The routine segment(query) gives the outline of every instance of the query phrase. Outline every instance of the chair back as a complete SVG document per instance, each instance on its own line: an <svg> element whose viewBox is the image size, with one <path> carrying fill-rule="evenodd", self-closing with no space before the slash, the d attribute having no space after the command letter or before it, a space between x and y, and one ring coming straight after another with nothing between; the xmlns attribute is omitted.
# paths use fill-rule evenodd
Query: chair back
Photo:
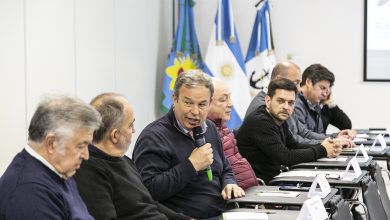
<svg viewBox="0 0 390 220"><path fill-rule="evenodd" d="M375 220L388 219L384 209L384 207L380 198L380 196L376 182L372 180L369 176L364 176L361 181L362 187L363 194L362 192L363 200L364 203L367 207L368 213L371 220Z"/></svg>
<svg viewBox="0 0 390 220"><path fill-rule="evenodd" d="M386 219L390 219L390 202L389 197L387 193L385 182L382 175L381 169L383 169L378 165L380 164L376 164L376 166L373 180L377 183L377 185L380 197L382 203L386 214L388 218Z"/></svg>
<svg viewBox="0 0 390 220"><path fill-rule="evenodd" d="M330 210L331 214L331 219L336 220L353 220L353 217L351 211L350 211L348 203L344 201L340 195L334 195L329 201Z"/></svg>

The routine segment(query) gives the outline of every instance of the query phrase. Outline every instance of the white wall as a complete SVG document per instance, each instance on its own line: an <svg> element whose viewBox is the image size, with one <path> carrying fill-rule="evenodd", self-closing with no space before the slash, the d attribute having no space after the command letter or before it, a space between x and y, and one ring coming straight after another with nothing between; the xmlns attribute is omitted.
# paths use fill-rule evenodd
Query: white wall
<svg viewBox="0 0 390 220"><path fill-rule="evenodd" d="M44 94L53 93L63 93L75 95L88 102L99 93L113 91L125 94L134 106L136 117L136 128L138 132L160 114L156 106L159 102L160 92L161 70L165 62L164 58L169 49L169 42L171 31L165 32L165 26L172 27L169 19L171 11L171 5L152 0L33 0L0 0L0 132L1 136L0 157L0 175L3 173L15 154L21 150L26 142L28 124L36 108L37 104Z"/></svg>
<svg viewBox="0 0 390 220"><path fill-rule="evenodd" d="M0 146L0 176L4 171L14 155L22 149L26 140L28 123L40 98L46 93L67 93L76 95L86 101L102 92L113 91L125 94L135 107L137 135L150 122L160 115L161 81L171 43L171 0L156 1L152 0L0 0L0 131L2 144ZM322 63L335 73L336 79L334 94L336 100L352 119L354 127L383 127L390 124L390 119L386 113L390 106L385 98L390 92L390 84L384 83L363 82L363 18L364 0L271 0L273 7L272 18L277 60L284 60L288 53L293 53L295 62L304 68L313 63ZM238 33L244 55L247 49L255 14L254 5L258 0L232 0ZM205 55L216 8L216 0L198 0L195 9L196 26L202 54Z"/></svg>
<svg viewBox="0 0 390 220"><path fill-rule="evenodd" d="M386 97L390 92L390 84L385 82L363 82L364 8L364 0L270 0L273 9L271 15L276 56L278 61L286 60L289 53L294 54L293 61L300 65L303 71L309 64L320 63L329 68L337 76L333 92L335 101L350 117L355 128L379 127L385 127L390 124L390 118L387 113L390 108L390 104ZM245 57L255 16L255 10L254 6L259 0L244 1L240 0L231 0L242 50ZM203 54L205 54L213 20L209 18L215 16L216 1L197 1L196 12L197 32Z"/></svg>

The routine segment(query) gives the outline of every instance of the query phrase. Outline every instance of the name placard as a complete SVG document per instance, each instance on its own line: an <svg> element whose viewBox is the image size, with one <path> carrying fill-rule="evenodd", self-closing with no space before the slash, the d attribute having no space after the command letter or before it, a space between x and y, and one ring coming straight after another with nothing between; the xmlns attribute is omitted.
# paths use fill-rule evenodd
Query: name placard
<svg viewBox="0 0 390 220"><path fill-rule="evenodd" d="M325 174L318 174L311 185L311 186L308 193L308 197L311 198L315 197L316 196L320 196L321 198L325 198L331 191L331 189L329 183L326 178ZM320 191L317 191L317 185L319 185L320 189Z"/></svg>
<svg viewBox="0 0 390 220"><path fill-rule="evenodd" d="M305 201L303 205L297 218L297 220L323 220L328 218L325 208L320 197L319 196L315 196L315 197L309 199Z"/></svg>
<svg viewBox="0 0 390 220"><path fill-rule="evenodd" d="M349 162L344 172L343 176L343 180L353 180L354 178L358 178L362 173L362 172L355 156ZM352 175L348 172L351 166L352 166L354 171Z"/></svg>
<svg viewBox="0 0 390 220"><path fill-rule="evenodd" d="M378 134L372 145L370 149L370 151L383 151L386 147L386 142L383 135L382 134ZM379 141L380 145L381 146L376 146L376 142Z"/></svg>

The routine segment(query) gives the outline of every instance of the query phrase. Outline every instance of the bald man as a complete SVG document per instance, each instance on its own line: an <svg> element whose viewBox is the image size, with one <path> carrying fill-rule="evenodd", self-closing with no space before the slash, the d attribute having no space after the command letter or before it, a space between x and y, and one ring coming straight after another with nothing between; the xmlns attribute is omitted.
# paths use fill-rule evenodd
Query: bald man
<svg viewBox="0 0 390 220"><path fill-rule="evenodd" d="M349 135L354 135L348 131L350 130L344 130L336 134L331 135L327 135L323 133L317 133L310 130L303 124L298 120L296 115L294 114L286 121L288 126L288 127L292 134L294 139L301 144L319 144L323 142L323 140L330 136L334 137L338 137L335 141L341 145L349 147L354 146L354 144L351 140L354 138ZM277 63L273 70L271 77L271 81L283 78L291 80L297 87L299 89L301 81L302 75L299 66L294 63L289 61ZM247 110L245 118L252 112L259 108L263 105L265 105L265 98L267 94L263 91L260 91L254 98L250 104Z"/></svg>
<svg viewBox="0 0 390 220"><path fill-rule="evenodd" d="M102 118L102 123L98 130L93 133L93 144L89 145L90 160L82 165L79 172L75 177L81 196L86 204L89 211L95 219L154 219L158 220L175 219L191 219L188 217L177 213L154 201L148 190L143 184L140 176L132 160L125 155L131 142L133 133L135 132L134 125L135 118L132 106L129 103L123 96L115 93L103 93L92 100L91 104L100 114Z"/></svg>
<svg viewBox="0 0 390 220"><path fill-rule="evenodd" d="M277 79L281 78L285 78L291 80L297 87L298 88L301 82L302 75L301 74L300 68L295 63L287 61L283 62L281 62L275 65L272 72L271 77L271 81ZM261 106L265 104L264 100L266 95L267 95L265 91L260 91L253 99L250 104L246 112L245 117L246 118L249 114L257 109Z"/></svg>
<svg viewBox="0 0 390 220"><path fill-rule="evenodd" d="M214 87L214 94L210 105L210 109L208 115L208 119L214 122L217 128L224 149L224 153L230 164L238 184L241 188L246 189L252 186L258 185L258 181L254 172L251 166L247 160L241 155L237 147L237 142L235 138L233 133L227 128L226 123L230 118L233 104L230 98L231 93L229 87L221 79L217 78L212 78L213 83Z"/></svg>

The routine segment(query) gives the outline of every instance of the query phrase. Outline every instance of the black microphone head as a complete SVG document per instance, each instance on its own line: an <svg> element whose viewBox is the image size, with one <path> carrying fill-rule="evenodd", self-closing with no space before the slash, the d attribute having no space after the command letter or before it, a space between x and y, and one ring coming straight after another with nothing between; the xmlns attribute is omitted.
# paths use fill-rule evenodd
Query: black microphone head
<svg viewBox="0 0 390 220"><path fill-rule="evenodd" d="M197 139L203 138L203 133L202 135L203 130L202 130L201 126L197 126L196 128L195 126L192 130L195 141Z"/></svg>

